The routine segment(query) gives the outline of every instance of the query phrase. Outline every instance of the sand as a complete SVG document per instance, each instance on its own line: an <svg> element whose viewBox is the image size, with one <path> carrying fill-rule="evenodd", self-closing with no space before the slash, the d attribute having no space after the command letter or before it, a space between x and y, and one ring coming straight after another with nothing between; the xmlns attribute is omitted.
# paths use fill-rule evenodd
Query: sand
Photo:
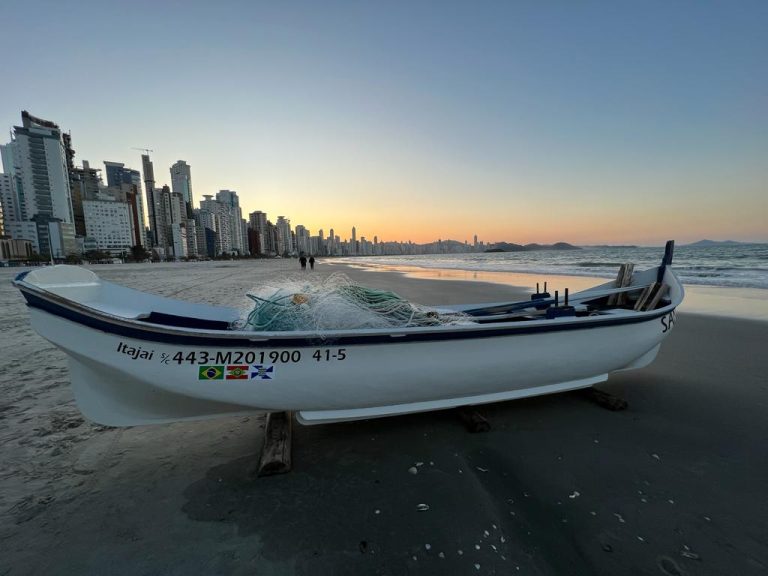
<svg viewBox="0 0 768 576"><path fill-rule="evenodd" d="M491 432L470 435L452 410L363 422L294 428L293 473L254 480L249 476L262 443L263 415L159 426L111 429L83 421L72 400L64 355L31 331L21 297L8 281L18 271L0 270L0 347L5 366L0 377L0 575L41 574L511 574L620 574L764 574L768 569L768 459L765 444L768 433L768 360L765 351L768 323L682 314L655 363L643 370L614 375L602 388L628 400L628 410L610 413L579 392L483 406L481 410L491 423ZM194 300L247 306L243 294L258 278L297 274L295 261L107 266L94 268L105 278L155 292ZM473 281L413 279L393 273L345 269L365 285L391 289L412 300L428 304L514 299L522 294L519 288ZM316 275L340 269L320 262Z"/></svg>

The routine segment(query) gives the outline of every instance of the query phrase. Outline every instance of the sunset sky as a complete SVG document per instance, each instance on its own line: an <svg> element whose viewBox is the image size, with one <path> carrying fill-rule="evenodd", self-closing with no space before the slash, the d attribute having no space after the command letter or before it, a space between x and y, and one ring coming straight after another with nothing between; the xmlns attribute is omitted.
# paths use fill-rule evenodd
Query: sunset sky
<svg viewBox="0 0 768 576"><path fill-rule="evenodd" d="M78 162L112 160L141 170L139 147L152 148L157 183L170 183L169 166L180 158L191 164L195 201L222 188L238 191L244 213L262 209L273 221L281 214L316 233L319 227L348 238L352 226L369 239L428 241L445 239L489 241L658 244L671 237L683 242L707 238L768 242L768 2L481 2L209 2L184 1L72 2L27 0L4 7L0 13L0 125L7 136L24 108L71 131Z"/></svg>

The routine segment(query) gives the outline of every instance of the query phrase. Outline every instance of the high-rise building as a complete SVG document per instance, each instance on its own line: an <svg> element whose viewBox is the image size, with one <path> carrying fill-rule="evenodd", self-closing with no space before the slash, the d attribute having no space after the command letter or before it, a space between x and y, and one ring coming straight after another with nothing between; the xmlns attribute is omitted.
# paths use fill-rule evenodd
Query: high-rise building
<svg viewBox="0 0 768 576"><path fill-rule="evenodd" d="M329 234L327 242L327 254L332 256L337 254L336 249L337 251L337 240L333 228L330 228Z"/></svg>
<svg viewBox="0 0 768 576"><path fill-rule="evenodd" d="M145 212L142 191L142 184L141 173L137 170L125 167L123 163L104 161L108 187L123 187L126 185L132 187L135 198L131 199L130 203L135 204L137 232L138 239L137 244L142 245L146 244L145 232L146 222Z"/></svg>
<svg viewBox="0 0 768 576"><path fill-rule="evenodd" d="M265 235L265 242L267 253L272 254L277 254L277 247L278 243L277 234L277 228L272 222L268 220L267 223L267 227Z"/></svg>
<svg viewBox="0 0 768 576"><path fill-rule="evenodd" d="M173 248L173 255L177 258L186 257L189 255L186 230L187 226L187 219L186 204L182 194L172 192L168 194L164 194L164 200L166 204L166 220L169 226L168 239ZM164 190L168 187L164 186Z"/></svg>
<svg viewBox="0 0 768 576"><path fill-rule="evenodd" d="M156 204L156 218L158 229L158 238L162 241L157 247L162 249L163 257L170 258L176 257L176 250L173 249L178 245L178 235L174 238L174 224L179 224L185 211L181 194L173 195L168 184L161 187L155 186L154 193L154 200Z"/></svg>
<svg viewBox="0 0 768 576"><path fill-rule="evenodd" d="M4 217L4 207L7 201L6 202L5 197L12 198L13 181L11 175L0 172L0 236L5 236ZM8 200L9 204L10 200Z"/></svg>
<svg viewBox="0 0 768 576"><path fill-rule="evenodd" d="M249 214L249 223L252 228L263 232L266 228L268 217L267 219L267 214L261 211L255 211Z"/></svg>
<svg viewBox="0 0 768 576"><path fill-rule="evenodd" d="M221 224L228 229L230 247L230 251L240 254L247 254L247 227L242 217L242 211L239 205L239 199L236 192L228 190L220 190L216 196L216 201L226 207L226 211L222 209L222 216L230 220L226 223Z"/></svg>
<svg viewBox="0 0 768 576"><path fill-rule="evenodd" d="M323 228L318 231L318 240L317 255L323 255L327 254Z"/></svg>
<svg viewBox="0 0 768 576"><path fill-rule="evenodd" d="M0 152L4 169L3 178L0 182L0 200L2 203L5 223L12 222L19 222L24 220L26 216L25 199L23 193L16 179L14 167L13 155L14 149L9 145L7 146L0 146Z"/></svg>
<svg viewBox="0 0 768 576"><path fill-rule="evenodd" d="M290 224L290 220L282 216L278 216L277 221L275 225L277 234L277 244L276 248L278 255L282 255L293 254L294 251L293 240Z"/></svg>
<svg viewBox="0 0 768 576"><path fill-rule="evenodd" d="M192 212L192 217L188 217L186 220L187 255L191 258L197 258L200 254L200 250L198 244L197 224L194 218L194 209Z"/></svg>
<svg viewBox="0 0 768 576"><path fill-rule="evenodd" d="M107 201L123 202L129 206L129 212L130 226L132 237L131 246L147 246L146 234L146 230L140 220L141 208L139 195L137 193L135 185L122 182L120 185L102 187L97 195L97 199Z"/></svg>
<svg viewBox="0 0 768 576"><path fill-rule="evenodd" d="M170 167L171 180L171 188L172 192L181 194L185 203L189 218L192 216L193 199L192 193L191 168L184 160L179 160Z"/></svg>
<svg viewBox="0 0 768 576"><path fill-rule="evenodd" d="M193 222L191 226L187 224L193 219L188 218L187 207L182 194L172 192L170 186L164 185L160 188L155 187L153 196L156 204L155 218L157 223L157 235L162 241L157 247L158 251L162 250L163 257L170 259L184 258L197 255L197 238L188 238L192 234L196 234L196 227Z"/></svg>
<svg viewBox="0 0 768 576"><path fill-rule="evenodd" d="M204 195L199 208L194 212L196 224L198 248L199 253L203 254L211 258L215 257L227 250L222 250L222 241L220 209L219 203L213 199L212 195Z"/></svg>
<svg viewBox="0 0 768 576"><path fill-rule="evenodd" d="M155 189L155 182L153 164L148 154L142 154L142 167L145 185L145 189L147 200L147 213L152 246L165 250L167 244L165 236L166 227L163 216L164 214L163 204L161 196Z"/></svg>
<svg viewBox="0 0 768 576"><path fill-rule="evenodd" d="M28 241L30 245L30 249L39 253L40 251L37 238L37 223L31 220L22 220L20 216L21 212L16 179L12 174L0 173L0 206L2 206L3 218L3 227L2 234L19 241Z"/></svg>
<svg viewBox="0 0 768 576"><path fill-rule="evenodd" d="M357 255L357 244L356 233L356 229L353 225L352 230L351 250L351 254Z"/></svg>
<svg viewBox="0 0 768 576"><path fill-rule="evenodd" d="M307 255L312 253L310 242L310 234L308 230L302 225L297 225L295 229L296 249L299 254L303 254Z"/></svg>
<svg viewBox="0 0 768 576"><path fill-rule="evenodd" d="M72 199L75 232L77 236L86 236L86 230L83 203L84 200L91 200L95 199L102 185L99 169L91 168L88 161L84 160L80 168L75 167L69 168L69 176ZM74 151L71 151L71 160L74 156Z"/></svg>
<svg viewBox="0 0 768 576"><path fill-rule="evenodd" d="M87 237L96 241L99 250L108 252L115 256L119 255L124 252L128 252L135 243L135 232L131 212L130 203L117 200L105 195L100 195L90 199L84 199L82 203L83 207Z"/></svg>
<svg viewBox="0 0 768 576"><path fill-rule="evenodd" d="M15 206L5 216L5 228L16 238L15 234L24 234L26 239L31 240L38 253L60 257L75 251L74 236L74 219L64 138L60 129L55 123L32 116L26 111L22 111L22 126L14 126L11 143L0 147L5 173L12 175L15 188L12 195ZM15 219L10 221L9 214Z"/></svg>
<svg viewBox="0 0 768 576"><path fill-rule="evenodd" d="M131 184L132 180L130 172L138 172L126 168L124 163L105 161L104 162L107 186L118 186L124 183Z"/></svg>
<svg viewBox="0 0 768 576"><path fill-rule="evenodd" d="M249 250L251 254L260 255L269 254L271 251L268 245L268 239L266 235L267 227L267 214L261 211L255 211L249 214Z"/></svg>
<svg viewBox="0 0 768 576"><path fill-rule="evenodd" d="M12 175L0 172L0 236L5 236L5 212L12 210L15 204L15 183Z"/></svg>
<svg viewBox="0 0 768 576"><path fill-rule="evenodd" d="M181 195L184 203L187 233L186 235L187 243L186 251L188 256L197 256L198 252L198 240L196 230L196 225L194 219L192 186L191 175L191 167L183 160L179 160L170 167L172 193Z"/></svg>

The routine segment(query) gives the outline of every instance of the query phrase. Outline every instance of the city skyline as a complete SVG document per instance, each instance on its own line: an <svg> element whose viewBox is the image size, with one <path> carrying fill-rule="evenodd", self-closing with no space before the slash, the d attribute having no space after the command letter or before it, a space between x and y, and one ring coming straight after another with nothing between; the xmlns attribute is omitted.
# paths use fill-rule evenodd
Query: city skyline
<svg viewBox="0 0 768 576"><path fill-rule="evenodd" d="M327 240L321 228L316 235L299 223L292 230L289 217L279 216L273 224L264 212L255 211L245 221L236 190L220 189L215 196L204 194L198 208L193 207L192 167L183 160L177 160L169 169L171 185L157 183L150 149L141 149L142 173L118 162L104 160L105 183L100 170L84 158L78 167L73 139L56 122L33 115L24 109L21 113L21 123L13 127L10 142L0 146L3 170L0 175L0 237L4 260L21 261L39 257L72 261L86 254L125 258L129 251L134 259L148 258L171 260L209 258L224 256L365 255L415 253L421 251L412 244L379 243L376 235L372 243L362 236L358 242L354 226L349 241L334 234L331 228Z"/></svg>
<svg viewBox="0 0 768 576"><path fill-rule="evenodd" d="M169 166L170 186L155 178L154 163L151 157L152 149L132 148L144 152L141 156L141 171L134 169L122 162L103 160L104 169L92 167L89 159L78 159L72 146L71 131L65 131L55 122L32 115L27 111L22 111L22 120L27 123L31 119L41 125L50 124L62 137L62 160L67 162L70 182L69 195L74 206L80 205L80 210L75 209L71 217L77 235L81 237L101 238L104 234L86 234L86 219L81 206L87 205L91 213L107 221L106 214L117 210L115 206L109 206L114 200L96 199L105 192L109 195L123 184L134 184L139 200L130 213L125 213L126 222L112 223L116 227L126 227L129 219L134 221L133 228L143 227L140 232L123 232L114 236L124 238L137 233L143 238L146 232L148 246L165 250L174 243L168 238L167 229L168 225L162 217L158 218L157 213L163 214L162 202L155 199L156 195L166 193L177 195L184 201L186 216L191 219L194 207L191 172L191 165L181 158ZM350 236L334 235L332 240L345 246L345 254L360 255L374 255L370 248L360 250L359 245L407 244L412 242L411 238L401 239L381 239L374 231L373 236L357 235L353 224ZM292 234L308 239L313 236L310 228L298 223L294 232L291 228L290 217L279 215L276 225L284 224L285 230L283 236ZM221 189L215 194L217 203L223 198L237 209L237 220L243 220L237 193L226 189ZM307 244L297 249L299 253L324 253L328 247L317 247L313 250ZM476 248L490 245L482 240L478 244L478 236L474 233L472 245L466 238L464 244ZM242 254L247 252L246 241L232 247L228 246L223 252L229 252L231 248ZM9 174L0 173L4 177L12 177L13 165L8 161L8 166L0 165ZM439 243L444 239L438 238L431 241L412 243L419 245ZM204 202L210 202L214 194L203 194ZM295 246L290 249L278 249L276 253L290 253ZM324 227L316 228L322 241ZM15 125L12 136L21 128ZM256 213L267 215L265 211L257 209ZM36 250L41 250L35 240L33 244ZM179 214L175 218L168 216L170 220L180 220ZM462 242L455 238L445 238L452 241ZM143 244L137 238L133 244ZM190 245L190 255L196 251ZM100 222L98 227L103 228L105 222ZM0 218L0 224L4 224L5 218ZM145 202L147 207L146 215L144 209ZM335 231L331 225L328 230ZM10 181L5 185L12 186Z"/></svg>
<svg viewBox="0 0 768 576"><path fill-rule="evenodd" d="M279 214L274 224L263 211L254 211L245 221L237 192L221 188L215 196L204 194L198 208L194 207L191 165L179 159L169 169L171 186L157 182L150 149L141 149L142 173L119 162L103 160L106 182L100 169L85 158L77 165L73 138L54 121L36 116L23 110L20 125L14 126L9 143L0 146L4 172L0 174L0 235L3 259L25 260L35 256L55 260L75 260L85 254L125 258L129 251L134 259L154 258L173 260L225 256L362 255L409 254L428 252L476 251L483 248L475 235L474 245L456 243L418 246L411 243L380 242L375 234L372 242L361 235L358 241L354 225L349 239L335 235L331 227L327 239L321 228L316 235L299 223L292 229L290 219Z"/></svg>
<svg viewBox="0 0 768 576"><path fill-rule="evenodd" d="M181 157L194 168L194 199L226 189L238 191L243 213L285 214L310 229L371 230L381 238L422 243L443 239L548 243L564 240L576 244L658 244L672 236L683 242L707 238L768 242L767 118L763 111L768 82L763 56L768 48L768 6L755 1L734 6L654 3L644 5L552 4L462 3L363 5L341 3L276 5L233 3L228 11L191 1L183 11L147 3L107 7L86 2L68 6L33 1L6 9L0 48L19 57L7 60L7 76L15 81L0 93L0 125L5 130L17 123L20 109L57 122L76 141L77 159L110 160L141 171L139 147L151 148L158 182L172 185L167 169ZM119 43L99 18L119 23L125 37L153 37L150 43ZM92 21L88 34L69 36L65 45L55 41L56 33ZM163 33L172 24L186 29L183 43ZM72 70L80 63L99 71L86 81ZM138 82L158 89L137 92Z"/></svg>

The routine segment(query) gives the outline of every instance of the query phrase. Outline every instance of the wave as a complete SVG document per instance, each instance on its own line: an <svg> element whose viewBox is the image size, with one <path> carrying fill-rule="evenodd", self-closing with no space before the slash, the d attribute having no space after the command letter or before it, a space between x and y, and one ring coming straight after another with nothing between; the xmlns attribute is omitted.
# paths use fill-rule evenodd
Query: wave
<svg viewBox="0 0 768 576"><path fill-rule="evenodd" d="M578 262L572 265L580 267L608 267L617 268L623 265L625 263L611 262Z"/></svg>
<svg viewBox="0 0 768 576"><path fill-rule="evenodd" d="M426 269L450 269L470 272L511 273L537 275L557 275L602 278L610 279L615 278L621 264L634 261L636 270L641 270L658 265L662 251L656 248L618 249L610 248L605 249L593 248L576 253L566 252L537 252L449 254L384 256L361 259L355 258L346 259L348 263L376 267L414 267ZM765 249L744 248L740 246L730 249L706 249L688 250L682 247L676 252L673 267L684 283L717 286L768 289L768 269L765 265Z"/></svg>
<svg viewBox="0 0 768 576"><path fill-rule="evenodd" d="M732 271L739 272L759 272L768 274L768 268L760 267L754 267L746 266L742 267L736 266L688 266L684 265L676 265L675 269L679 271L681 270L692 271L705 271L728 272Z"/></svg>

